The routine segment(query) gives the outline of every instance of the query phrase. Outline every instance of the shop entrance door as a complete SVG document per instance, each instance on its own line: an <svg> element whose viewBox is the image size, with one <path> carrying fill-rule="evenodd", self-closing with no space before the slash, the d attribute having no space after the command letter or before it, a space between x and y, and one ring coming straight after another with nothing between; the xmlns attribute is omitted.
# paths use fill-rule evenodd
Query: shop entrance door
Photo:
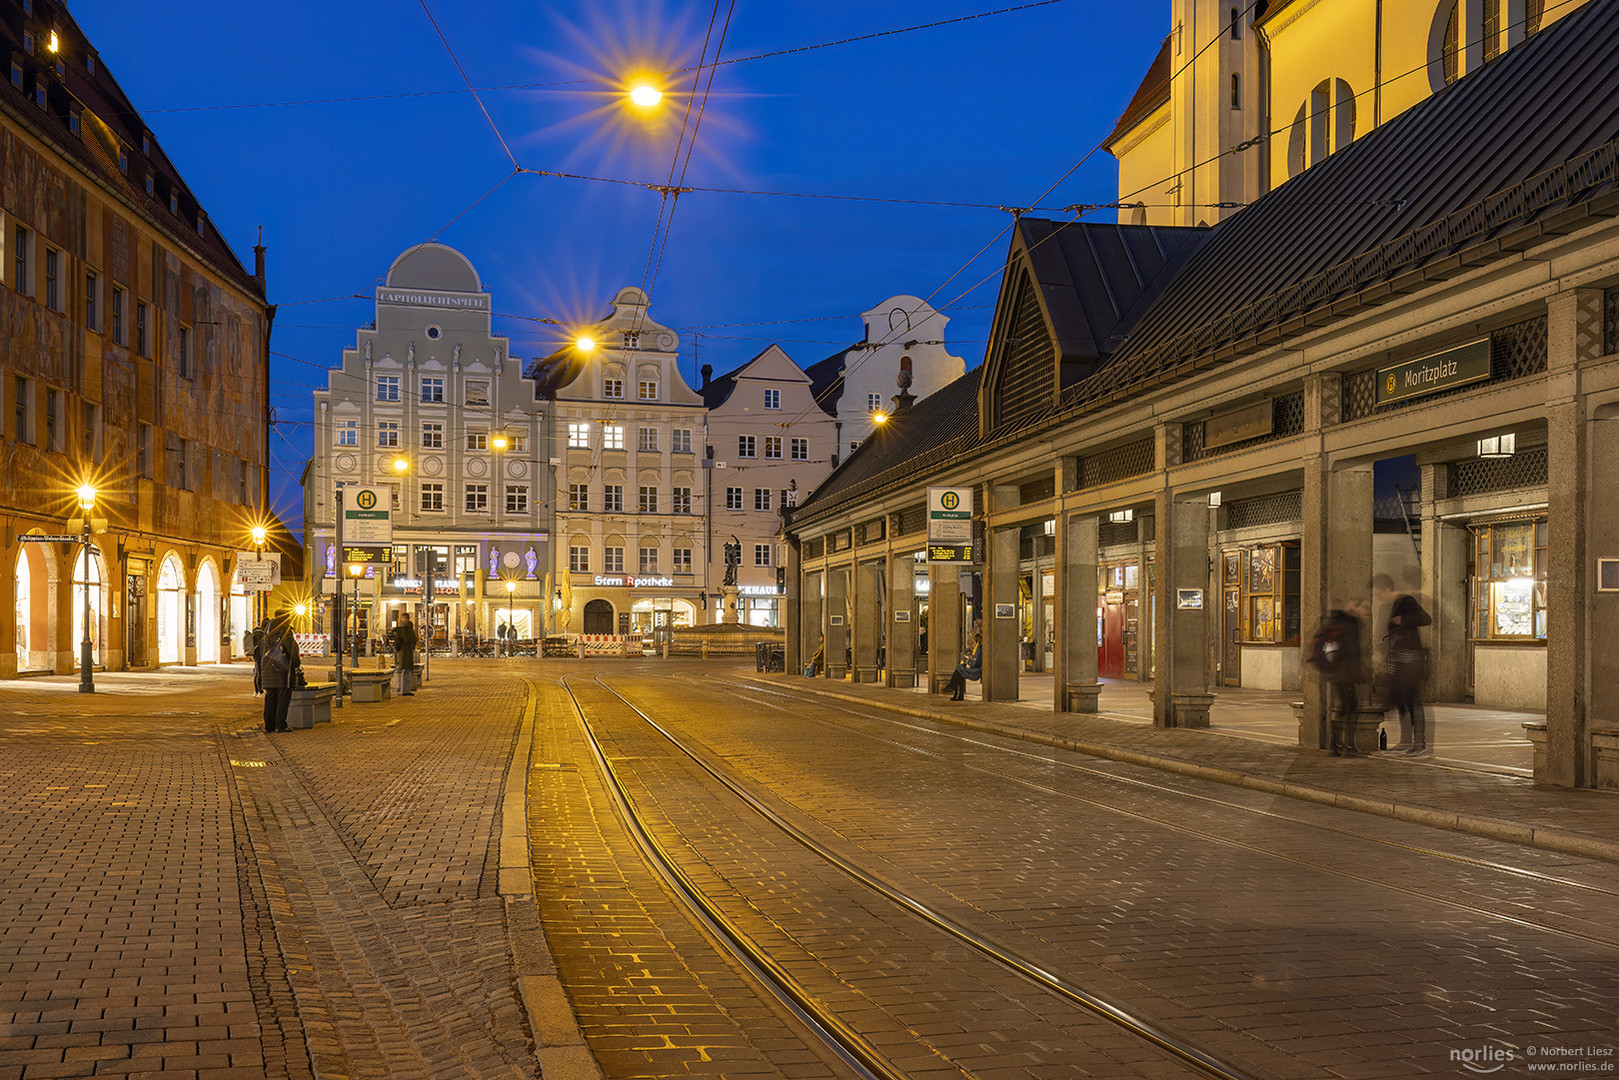
<svg viewBox="0 0 1619 1080"><path fill-rule="evenodd" d="M146 635L147 613L147 578L144 573L138 574L131 573L128 579L128 597L126 607L127 665L131 668L142 668L148 666Z"/></svg>

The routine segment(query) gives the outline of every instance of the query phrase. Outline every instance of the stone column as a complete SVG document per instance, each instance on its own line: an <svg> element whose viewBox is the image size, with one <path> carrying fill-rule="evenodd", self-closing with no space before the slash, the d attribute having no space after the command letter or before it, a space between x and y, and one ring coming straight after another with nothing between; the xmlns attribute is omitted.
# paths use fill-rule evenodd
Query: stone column
<svg viewBox="0 0 1619 1080"><path fill-rule="evenodd" d="M1019 675L1021 664L1018 610L1018 570L1020 531L1014 528L988 528L984 593L982 675L983 700L1015 701L1018 697ZM1003 617L996 610L1011 610L1011 618Z"/></svg>
<svg viewBox="0 0 1619 1080"><path fill-rule="evenodd" d="M846 653L849 644L848 605L849 579L852 568L847 566L826 568L826 578L824 638L825 642L825 665L828 678L842 679L847 671Z"/></svg>
<svg viewBox="0 0 1619 1080"><path fill-rule="evenodd" d="M892 556L887 560L889 609L887 613L886 654L887 686L912 688L916 683L915 650L918 622L914 593L914 556L906 553Z"/></svg>
<svg viewBox="0 0 1619 1080"><path fill-rule="evenodd" d="M852 570L853 595L852 599L853 623L851 627L853 682L873 682L877 681L879 642L883 614L879 593L882 584L883 564L879 562L860 562Z"/></svg>
<svg viewBox="0 0 1619 1080"><path fill-rule="evenodd" d="M789 533L786 544L786 564L784 573L785 593L781 601L784 632L784 668L787 673L801 672L813 650L813 643L808 653L803 651L804 628L801 595L803 590L800 542L796 535Z"/></svg>
<svg viewBox="0 0 1619 1080"><path fill-rule="evenodd" d="M1546 415L1548 435L1547 707L1545 768L1536 772L1536 782L1561 787L1591 786L1594 782L1588 710L1594 688L1611 689L1614 684L1592 683L1589 655L1614 638L1615 622L1602 618L1613 610L1611 602L1595 605L1593 543L1606 546L1613 535L1614 513L1597 500L1592 467L1611 468L1613 440L1604 422L1596 439L1582 381L1585 368L1602 354L1603 314L1601 289L1577 289L1555 295L1548 304L1548 362ZM1592 528L1599 523L1608 525L1607 531Z"/></svg>
<svg viewBox="0 0 1619 1080"><path fill-rule="evenodd" d="M1468 569L1470 534L1466 528L1438 520L1435 510L1436 503L1449 497L1447 468L1442 464L1421 466L1422 511L1421 542L1423 583L1421 601L1434 621L1421 632L1431 657L1428 683L1424 690L1433 701L1460 701L1465 694L1468 645L1469 610ZM1376 625L1372 633L1380 635L1385 628Z"/></svg>
<svg viewBox="0 0 1619 1080"><path fill-rule="evenodd" d="M1155 586L1159 617L1155 633L1157 645L1156 689L1154 697L1154 724L1163 727L1207 727L1211 695L1208 684L1208 624L1210 575L1208 561L1209 509L1205 498L1179 501L1166 491L1155 497L1157 579ZM1180 606L1184 590L1187 605L1193 602L1192 592L1197 593L1197 606Z"/></svg>
<svg viewBox="0 0 1619 1080"><path fill-rule="evenodd" d="M825 576L823 571L811 571L803 575L801 595L797 599L799 611L798 636L800 654L796 665L788 664L789 671L802 671L810 662L822 644L825 626L823 595Z"/></svg>
<svg viewBox="0 0 1619 1080"><path fill-rule="evenodd" d="M931 693L942 693L962 655L964 631L961 622L961 566L949 563L934 563L929 566L930 586L929 615L929 689Z"/></svg>
<svg viewBox="0 0 1619 1080"><path fill-rule="evenodd" d="M1064 515L1059 516L1057 577L1059 627L1057 657L1057 707L1059 711L1093 713L1098 710L1098 698L1101 687L1098 677L1097 599L1099 518L1096 514Z"/></svg>

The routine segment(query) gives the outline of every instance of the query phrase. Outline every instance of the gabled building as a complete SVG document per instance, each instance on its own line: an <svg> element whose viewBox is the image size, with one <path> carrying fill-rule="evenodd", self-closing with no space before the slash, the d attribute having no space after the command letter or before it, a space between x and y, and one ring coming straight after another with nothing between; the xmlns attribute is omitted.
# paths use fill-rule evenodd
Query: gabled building
<svg viewBox="0 0 1619 1080"><path fill-rule="evenodd" d="M552 411L508 349L508 339L492 333L491 298L469 260L450 246L424 242L399 255L376 291L376 316L328 376L327 388L315 392L314 456L306 474L304 526L310 592L318 602L317 632L330 632L335 590L353 596L355 582L346 581L336 534L336 495L343 490L380 485L392 494L393 558L366 571L358 589L359 608L346 613L347 633L378 639L408 610L424 639L458 648L499 637L502 627L521 638L543 636L550 628L552 605Z"/></svg>
<svg viewBox="0 0 1619 1080"><path fill-rule="evenodd" d="M237 654L252 613L249 598L233 587L236 553L252 548L251 527L267 521L268 344L274 308L266 300L262 258L248 271L63 4L48 0L0 0L0 295L0 506L9 521L0 550L12 570L0 576L0 605L17 616L0 622L0 676L75 670L87 636L94 664L114 670L224 661ZM79 516L75 488L95 488L91 549L25 538L63 534Z"/></svg>
<svg viewBox="0 0 1619 1080"><path fill-rule="evenodd" d="M706 599L703 579L709 560L709 537L704 525L710 503L705 459L703 398L687 385L678 368L679 335L649 318L647 295L630 286L618 292L606 318L580 332L592 341L589 351L574 345L530 366L536 392L555 412L557 589L553 597L558 630L589 635L625 635L699 623Z"/></svg>
<svg viewBox="0 0 1619 1080"><path fill-rule="evenodd" d="M900 373L908 375L909 394L914 398L924 398L960 377L965 369L964 359L949 354L944 333L950 319L916 296L894 295L861 315L864 328L862 340L807 368L816 401L836 422L836 460L844 460L875 428L874 416L892 412Z"/></svg>
<svg viewBox="0 0 1619 1080"><path fill-rule="evenodd" d="M712 380L706 366L701 391L706 407L707 445L713 449L704 472L708 493L708 581L714 590L711 621L730 621L763 626L780 626L780 602L785 593L781 513L812 493L831 470L838 437L835 420L816 397L810 376L774 343L740 367ZM726 566L728 548L736 562L734 568Z"/></svg>

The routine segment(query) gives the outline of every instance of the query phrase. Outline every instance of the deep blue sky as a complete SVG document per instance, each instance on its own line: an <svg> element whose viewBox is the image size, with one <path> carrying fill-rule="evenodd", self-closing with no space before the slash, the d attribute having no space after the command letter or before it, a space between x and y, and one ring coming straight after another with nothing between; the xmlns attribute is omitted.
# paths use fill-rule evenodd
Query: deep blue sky
<svg viewBox="0 0 1619 1080"><path fill-rule="evenodd" d="M278 417L270 483L276 507L298 529L298 475L310 452L311 392L374 313L365 296L401 250L434 237L465 252L480 271L515 357L546 355L559 339L535 318L598 319L619 287L643 282L660 196L643 188L519 174L416 0L247 3L169 0L162 19L126 0L75 0L70 9L216 224L250 268L257 225L264 225L270 300L277 305L271 390ZM1168 5L1062 0L1039 7L860 42L719 66L684 183L696 186L1027 206L1099 143L1125 107L1168 27ZM682 367L693 385L703 362L724 373L775 341L805 365L860 337L859 313L896 292L930 297L951 315L950 346L973 367L982 359L1010 218L1000 211L693 192L680 199L652 293L652 317L682 330ZM661 183L668 180L675 134L630 118L615 91L627 69L668 70L696 64L713 4L685 0L429 1L428 7L475 87L572 83L548 88L488 91L481 97L521 167ZM791 49L1007 7L1027 0L737 0L720 59ZM1100 150L1040 205L1107 201L1117 196L1114 160ZM689 73L667 81L672 93L690 88ZM453 223L476 200L509 175L504 186Z"/></svg>

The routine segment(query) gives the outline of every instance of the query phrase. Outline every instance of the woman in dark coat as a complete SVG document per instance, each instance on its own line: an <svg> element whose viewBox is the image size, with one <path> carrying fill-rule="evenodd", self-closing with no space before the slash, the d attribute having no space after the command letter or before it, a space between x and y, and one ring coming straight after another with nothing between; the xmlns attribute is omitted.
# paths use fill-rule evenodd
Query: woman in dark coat
<svg viewBox="0 0 1619 1080"><path fill-rule="evenodd" d="M950 695L952 701L963 701L966 681L977 681L981 676L981 653L982 649L981 634L974 634L971 651L957 667L945 689Z"/></svg>
<svg viewBox="0 0 1619 1080"><path fill-rule="evenodd" d="M264 729L267 733L288 731L287 718L292 688L301 682L302 674L298 645L292 631L290 613L283 609L263 628L254 655L256 682L264 691Z"/></svg>

